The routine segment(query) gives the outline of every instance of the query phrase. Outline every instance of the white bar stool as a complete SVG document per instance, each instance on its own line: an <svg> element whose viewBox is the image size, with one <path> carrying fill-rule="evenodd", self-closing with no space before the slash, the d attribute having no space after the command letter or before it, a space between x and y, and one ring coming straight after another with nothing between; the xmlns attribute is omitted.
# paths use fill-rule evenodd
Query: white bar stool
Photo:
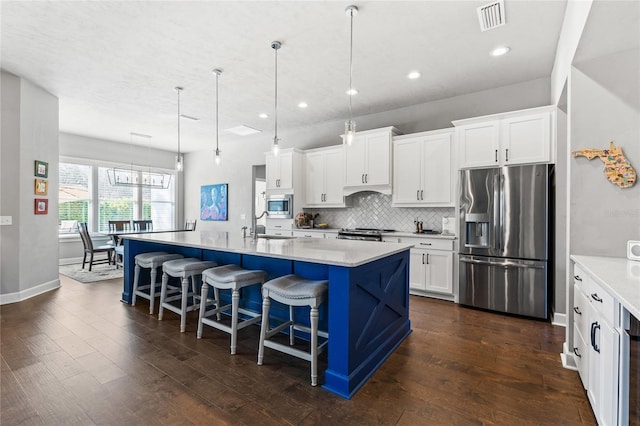
<svg viewBox="0 0 640 426"><path fill-rule="evenodd" d="M328 332L318 331L318 307L326 298L328 291L328 284L326 280L316 281L310 280L291 274L268 281L262 287L263 300L262 321L257 365L263 365L264 347L268 347L311 362L311 386L317 386L317 355L323 352L328 342ZM269 329L269 319L270 299L289 305L290 320L272 329ZM293 347L296 329L310 333L311 341L310 353ZM310 306L310 322L311 328L296 324L294 318L294 306ZM286 328L290 327L290 346L268 340L274 335ZM322 344L318 345L318 336L327 338Z"/></svg>
<svg viewBox="0 0 640 426"><path fill-rule="evenodd" d="M237 331L261 320L261 315L251 311L239 308L240 289L247 286L263 284L267 276L266 272L259 270L247 270L233 264L207 269L202 274L202 282L200 306L199 321L197 333L197 338L202 338L203 324L208 325L231 334L231 343L230 350L231 354L236 354L237 344ZM221 306L219 294L219 290L227 290L232 289L232 304ZM221 323L221 313L229 311L231 308L231 326ZM208 299L208 285L213 286L214 294L214 299ZM240 312L251 318L239 322L238 318ZM207 305L215 305L215 308L207 310ZM217 320L207 318L215 314Z"/></svg>
<svg viewBox="0 0 640 426"><path fill-rule="evenodd" d="M162 321L163 315L163 310L167 309L181 316L180 331L184 333L186 326L186 313L199 308L199 304L195 301L201 297L195 290L194 276L201 275L204 270L217 266L217 263L210 261L205 261L195 258L182 258L184 259L171 260L164 263L158 319ZM181 287L173 286L168 284L169 276L181 278ZM171 302L177 300L181 301L180 307L174 306ZM192 301L191 305L187 305L187 297L192 296ZM189 291L189 279L191 279L191 288Z"/></svg>
<svg viewBox="0 0 640 426"><path fill-rule="evenodd" d="M179 254L170 254L166 252L150 252L138 254L135 257L134 280L132 292L132 306L136 305L137 296L150 300L149 314L153 314L156 295L156 288L162 284L157 281L157 268L161 267L164 262L177 259L184 258ZM150 279L149 284L139 285L140 268L145 268L150 269Z"/></svg>

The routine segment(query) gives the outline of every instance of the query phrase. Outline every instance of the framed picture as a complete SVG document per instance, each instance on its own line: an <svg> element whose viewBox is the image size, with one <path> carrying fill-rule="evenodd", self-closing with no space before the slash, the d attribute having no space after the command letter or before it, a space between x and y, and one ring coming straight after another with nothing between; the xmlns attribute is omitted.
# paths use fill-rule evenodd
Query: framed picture
<svg viewBox="0 0 640 426"><path fill-rule="evenodd" d="M38 215L43 214L43 215L48 213L48 199L41 198L37 198L35 199L34 200L34 214Z"/></svg>
<svg viewBox="0 0 640 426"><path fill-rule="evenodd" d="M34 193L37 195L47 195L48 191L48 181L44 179L35 179L34 189Z"/></svg>
<svg viewBox="0 0 640 426"><path fill-rule="evenodd" d="M228 201L227 194L228 184L201 185L201 194L200 219L206 221L228 221Z"/></svg>
<svg viewBox="0 0 640 426"><path fill-rule="evenodd" d="M35 160L34 172L36 177L40 177L47 178L48 176L48 163L43 161Z"/></svg>

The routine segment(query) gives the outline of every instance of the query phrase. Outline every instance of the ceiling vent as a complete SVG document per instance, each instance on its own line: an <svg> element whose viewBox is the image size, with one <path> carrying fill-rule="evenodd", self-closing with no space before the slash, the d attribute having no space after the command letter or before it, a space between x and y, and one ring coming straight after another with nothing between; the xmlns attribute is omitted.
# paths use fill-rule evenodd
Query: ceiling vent
<svg viewBox="0 0 640 426"><path fill-rule="evenodd" d="M504 25L506 22L504 11L504 5L503 0L499 0L477 8L477 10L480 26L482 32Z"/></svg>

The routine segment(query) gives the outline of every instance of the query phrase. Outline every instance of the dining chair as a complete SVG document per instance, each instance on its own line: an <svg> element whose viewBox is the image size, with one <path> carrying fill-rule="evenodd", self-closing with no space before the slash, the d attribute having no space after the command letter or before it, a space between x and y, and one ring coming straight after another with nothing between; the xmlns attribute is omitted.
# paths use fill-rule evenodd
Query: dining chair
<svg viewBox="0 0 640 426"><path fill-rule="evenodd" d="M195 218L193 221L187 220L185 223L184 230L187 231L195 231L196 227L197 221Z"/></svg>
<svg viewBox="0 0 640 426"><path fill-rule="evenodd" d="M131 222L130 220L110 220L109 219L108 224L109 231L125 231L130 230L132 229Z"/></svg>
<svg viewBox="0 0 640 426"><path fill-rule="evenodd" d="M112 264L112 256L114 253L114 246L110 244L94 247L93 242L87 228L87 223L81 221L78 225L78 230L84 246L84 251L82 268L84 269L87 259L87 255L89 255L89 271L91 271L93 265L97 264L105 263ZM107 254L107 259L94 259L94 254L105 253Z"/></svg>
<svg viewBox="0 0 640 426"><path fill-rule="evenodd" d="M133 226L135 231L149 231L153 230L153 225L152 220L133 220Z"/></svg>

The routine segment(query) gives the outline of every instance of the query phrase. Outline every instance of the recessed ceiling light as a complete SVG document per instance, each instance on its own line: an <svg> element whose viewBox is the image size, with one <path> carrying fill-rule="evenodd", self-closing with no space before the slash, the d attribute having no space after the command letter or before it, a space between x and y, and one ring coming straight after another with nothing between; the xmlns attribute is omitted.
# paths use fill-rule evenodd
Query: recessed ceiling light
<svg viewBox="0 0 640 426"><path fill-rule="evenodd" d="M497 47L491 51L491 56L493 56L495 57L504 55L510 51L510 48L506 46L501 46Z"/></svg>
<svg viewBox="0 0 640 426"><path fill-rule="evenodd" d="M357 89L353 88L349 89L346 92L347 95L355 95L359 93Z"/></svg>
<svg viewBox="0 0 640 426"><path fill-rule="evenodd" d="M268 114L264 113L260 113L259 116L260 118L265 119L269 117Z"/></svg>
<svg viewBox="0 0 640 426"><path fill-rule="evenodd" d="M300 102L298 105L299 108L307 108L308 106L309 105L305 102Z"/></svg>
<svg viewBox="0 0 640 426"><path fill-rule="evenodd" d="M420 72L416 71L412 71L406 76L410 79L416 79L420 77L421 76Z"/></svg>
<svg viewBox="0 0 640 426"><path fill-rule="evenodd" d="M253 134L261 132L261 130L242 125L226 129L226 131L237 135L244 136Z"/></svg>

